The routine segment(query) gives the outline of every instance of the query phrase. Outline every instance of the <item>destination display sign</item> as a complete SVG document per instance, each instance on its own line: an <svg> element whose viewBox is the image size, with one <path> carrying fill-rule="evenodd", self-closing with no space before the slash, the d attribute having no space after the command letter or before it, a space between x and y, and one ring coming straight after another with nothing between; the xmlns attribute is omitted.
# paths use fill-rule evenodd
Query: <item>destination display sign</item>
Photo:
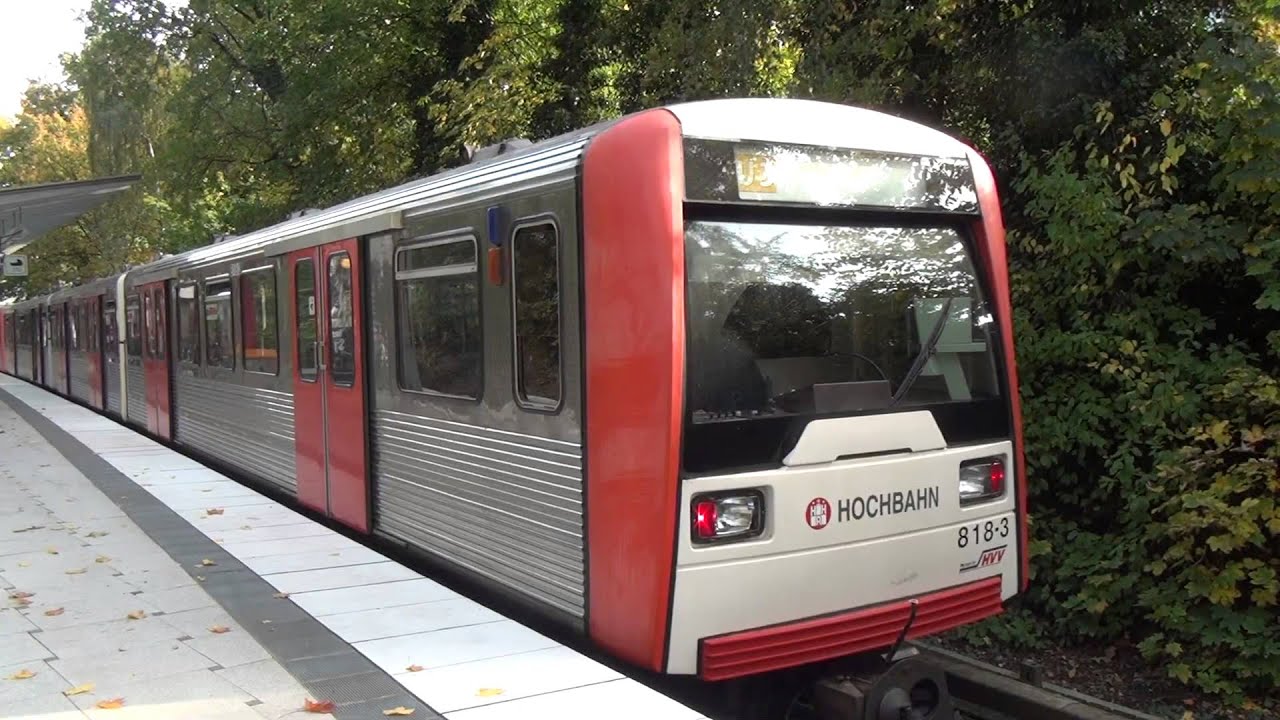
<svg viewBox="0 0 1280 720"><path fill-rule="evenodd" d="M972 214L978 213L977 193L969 163L965 158L921 156L800 145L735 142L691 138L685 140L686 170L686 198L692 201L739 202L859 207L898 210L918 210Z"/></svg>

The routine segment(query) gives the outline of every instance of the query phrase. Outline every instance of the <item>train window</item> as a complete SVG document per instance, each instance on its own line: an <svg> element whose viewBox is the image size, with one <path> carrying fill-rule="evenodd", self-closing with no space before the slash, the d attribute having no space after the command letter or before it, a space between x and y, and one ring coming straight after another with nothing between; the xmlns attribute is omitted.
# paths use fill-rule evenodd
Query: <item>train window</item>
<svg viewBox="0 0 1280 720"><path fill-rule="evenodd" d="M304 382L315 382L318 372L318 321L316 287L314 262L308 258L295 263L295 295L297 358L299 374Z"/></svg>
<svg viewBox="0 0 1280 720"><path fill-rule="evenodd" d="M397 319L400 349L399 380L401 389L475 399L480 396L482 383L482 341L476 240L473 236L434 241L398 250L396 257Z"/></svg>
<svg viewBox="0 0 1280 720"><path fill-rule="evenodd" d="M206 341L205 352L205 363L211 367L234 368L234 355L233 326L230 279L216 282L206 282L204 286L204 316Z"/></svg>
<svg viewBox="0 0 1280 720"><path fill-rule="evenodd" d="M269 266L241 272L240 283L242 321L240 325L243 336L244 367L246 371L277 375L279 367L276 286L274 267Z"/></svg>
<svg viewBox="0 0 1280 720"><path fill-rule="evenodd" d="M197 294L197 287L194 283L178 286L176 300L179 360L186 363L199 364L200 356L199 304Z"/></svg>
<svg viewBox="0 0 1280 720"><path fill-rule="evenodd" d="M512 243L512 270L515 342L515 375L517 398L521 404L540 409L556 409L561 397L560 358L560 310L557 231L553 224L543 223L516 229Z"/></svg>
<svg viewBox="0 0 1280 720"><path fill-rule="evenodd" d="M92 312L92 307L87 303L82 309L85 325L85 341L88 351L95 352L99 351L98 342L98 322L96 313Z"/></svg>
<svg viewBox="0 0 1280 720"><path fill-rule="evenodd" d="M167 336L166 331L165 294L159 287L152 290L155 319L155 332L156 340L154 357L161 358L166 358L168 354Z"/></svg>
<svg viewBox="0 0 1280 720"><path fill-rule="evenodd" d="M140 316L140 302L139 295L133 294L128 297L126 303L126 335L128 356L141 356L142 352Z"/></svg>
<svg viewBox="0 0 1280 720"><path fill-rule="evenodd" d="M353 386L355 377L355 344L352 302L352 282L351 261L347 252L341 252L330 255L328 263L329 338L330 378L335 384L345 387Z"/></svg>
<svg viewBox="0 0 1280 720"><path fill-rule="evenodd" d="M145 341L145 357L154 358L157 354L157 348L155 308L152 294L149 290L143 293L143 309Z"/></svg>
<svg viewBox="0 0 1280 720"><path fill-rule="evenodd" d="M109 302L104 305L102 321L104 331L103 348L106 352L108 361L114 361L117 356L116 354L118 349L117 329L114 303Z"/></svg>

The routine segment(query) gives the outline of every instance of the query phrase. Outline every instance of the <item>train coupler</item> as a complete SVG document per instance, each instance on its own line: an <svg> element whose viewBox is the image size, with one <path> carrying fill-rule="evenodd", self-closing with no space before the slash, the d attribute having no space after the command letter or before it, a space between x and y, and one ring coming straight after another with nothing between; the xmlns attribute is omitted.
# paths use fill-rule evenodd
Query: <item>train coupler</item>
<svg viewBox="0 0 1280 720"><path fill-rule="evenodd" d="M819 720L953 720L954 711L944 671L921 658L910 656L893 662L877 671L853 671L822 678L815 683L812 693L814 709Z"/></svg>

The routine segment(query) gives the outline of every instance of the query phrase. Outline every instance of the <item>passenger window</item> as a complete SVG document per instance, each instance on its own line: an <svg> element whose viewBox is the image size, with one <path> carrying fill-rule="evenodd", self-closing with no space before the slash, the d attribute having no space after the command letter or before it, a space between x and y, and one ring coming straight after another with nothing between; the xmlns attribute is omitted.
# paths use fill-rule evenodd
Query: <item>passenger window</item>
<svg viewBox="0 0 1280 720"><path fill-rule="evenodd" d="M176 304L179 348L179 360L186 363L199 364L200 358L199 306L197 295L197 287L194 283L177 287L177 300Z"/></svg>
<svg viewBox="0 0 1280 720"><path fill-rule="evenodd" d="M557 232L553 225L545 223L517 229L512 244L516 381L517 399L521 404L541 409L555 409L561 400L560 355L560 309Z"/></svg>
<svg viewBox="0 0 1280 720"><path fill-rule="evenodd" d="M315 382L318 371L317 345L318 329L318 301L316 295L315 268L312 260L306 259L295 263L295 307L297 323L297 353L299 374L302 380L308 382Z"/></svg>
<svg viewBox="0 0 1280 720"><path fill-rule="evenodd" d="M103 344L104 342L103 350L107 353L107 357L111 360L116 359L117 345L115 306L113 303L109 303L104 306L102 321L104 333Z"/></svg>
<svg viewBox="0 0 1280 720"><path fill-rule="evenodd" d="M156 351L156 341L155 332L156 324L153 298L151 292L147 291L143 295L145 342L145 353L146 357L155 357Z"/></svg>
<svg viewBox="0 0 1280 720"><path fill-rule="evenodd" d="M244 367L246 371L277 375L279 366L275 267L266 267L243 272L240 277L241 304L244 353Z"/></svg>
<svg viewBox="0 0 1280 720"><path fill-rule="evenodd" d="M345 251L330 256L328 262L329 338L330 378L335 384L345 387L353 386L355 377L354 360L355 343L353 318L351 260Z"/></svg>
<svg viewBox="0 0 1280 720"><path fill-rule="evenodd" d="M129 356L140 357L142 353L140 317L140 299L136 293L128 297L126 303L126 326L127 352Z"/></svg>
<svg viewBox="0 0 1280 720"><path fill-rule="evenodd" d="M396 256L397 320L399 349L399 380L401 389L475 399L480 397L482 386L482 341L476 240L472 237L441 240L400 249Z"/></svg>
<svg viewBox="0 0 1280 720"><path fill-rule="evenodd" d="M204 316L206 341L205 354L206 366L234 369L234 349L231 300L231 283L228 279L215 282L207 282L204 286Z"/></svg>
<svg viewBox="0 0 1280 720"><path fill-rule="evenodd" d="M164 292L158 288L153 290L153 299L155 319L155 341L154 358L166 358L168 353L165 310L165 299Z"/></svg>

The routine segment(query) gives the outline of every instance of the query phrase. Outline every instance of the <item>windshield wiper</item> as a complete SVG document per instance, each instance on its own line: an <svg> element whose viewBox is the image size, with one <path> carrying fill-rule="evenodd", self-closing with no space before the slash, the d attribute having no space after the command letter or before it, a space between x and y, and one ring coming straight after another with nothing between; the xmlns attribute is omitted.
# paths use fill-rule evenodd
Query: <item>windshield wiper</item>
<svg viewBox="0 0 1280 720"><path fill-rule="evenodd" d="M934 354L949 315L953 298L949 297L945 301L937 321L936 321L926 342L913 362L902 382L889 403L888 407L893 407L903 398L922 372L926 363Z"/></svg>

